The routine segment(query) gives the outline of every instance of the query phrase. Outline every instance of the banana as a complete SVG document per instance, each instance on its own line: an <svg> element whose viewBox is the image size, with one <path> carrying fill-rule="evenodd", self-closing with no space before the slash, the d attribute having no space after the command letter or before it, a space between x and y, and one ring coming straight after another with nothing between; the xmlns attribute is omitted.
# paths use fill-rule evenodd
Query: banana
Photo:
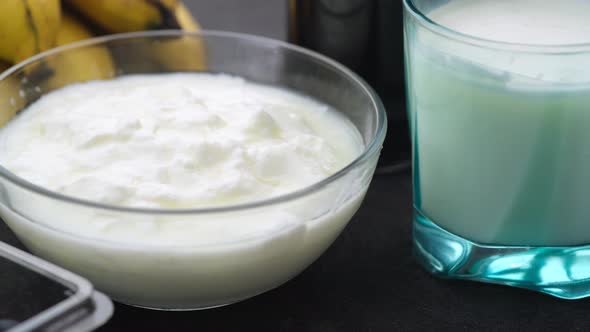
<svg viewBox="0 0 590 332"><path fill-rule="evenodd" d="M89 46L87 47L74 49L60 52L47 58L46 62L52 73L48 80L48 88L53 89L61 87L71 83L80 82L91 80L112 78L115 75L114 64L108 49L102 46ZM68 13L64 13L62 17L62 24L57 34L56 45L64 45L73 42L93 37L93 34L80 22L75 17Z"/></svg>
<svg viewBox="0 0 590 332"><path fill-rule="evenodd" d="M175 11L180 2L176 0L93 0L66 0L67 3L96 24L110 33L117 33L147 30L166 29L181 29L183 28L178 21Z"/></svg>
<svg viewBox="0 0 590 332"><path fill-rule="evenodd" d="M202 71L206 69L206 59L204 43L198 36L186 36L188 37L173 38L164 40L159 44L154 44L151 49L157 59L160 59L160 63L168 70L175 71ZM192 31L199 31L200 27L183 3L179 2L174 9L174 13L176 20L183 30Z"/></svg>
<svg viewBox="0 0 590 332"><path fill-rule="evenodd" d="M0 0L0 72L4 71L10 64L19 62L35 54L55 46L93 37L92 33L70 13L62 13L59 0ZM0 126L7 121L28 102L42 91L49 91L71 83L96 79L107 79L115 76L115 62L108 49L101 46L96 46L63 51L49 56L41 62L29 66L21 73L10 78L0 81ZM199 25L180 0L63 0L72 8L104 31L115 33L153 29L181 29L193 31L201 30ZM145 44L135 49L128 49L129 54L119 54L117 59L130 60L135 56L145 59L168 70L179 71L205 70L206 65L203 41L198 36L176 37L163 36L155 42L146 40ZM27 85L20 82L23 77L29 77Z"/></svg>
<svg viewBox="0 0 590 332"><path fill-rule="evenodd" d="M61 10L60 0L2 0L0 3L0 59L12 63L17 63L35 54L53 47L55 43L55 37L60 26Z"/></svg>
<svg viewBox="0 0 590 332"><path fill-rule="evenodd" d="M174 10L174 15L181 29L189 31L199 31L200 27L197 22L186 7L181 1L176 6Z"/></svg>
<svg viewBox="0 0 590 332"><path fill-rule="evenodd" d="M41 63L29 65L31 70L24 69L20 74L14 74L6 79L0 81L0 126L8 121L30 101L39 97L42 92L56 89L71 83L81 82L91 80L112 78L115 73L113 61L108 50L102 46L89 46L60 52L46 57ZM73 42L93 37L92 33L72 15L64 13L61 18L61 23L54 39L57 47ZM0 73L10 65L0 63Z"/></svg>
<svg viewBox="0 0 590 332"><path fill-rule="evenodd" d="M10 120L15 114L25 106L25 101L19 93L21 86L18 77L12 76L8 78L0 81L0 127ZM11 66L11 64L5 62L0 62L0 74Z"/></svg>
<svg viewBox="0 0 590 332"><path fill-rule="evenodd" d="M85 0L66 0L66 3L99 27L108 32L115 33L159 29L181 29L191 31L200 31L199 25L181 1L177 0ZM203 41L196 36L191 37L161 37L157 43L146 43L145 47L136 56L140 58L153 57L152 61L170 71L200 71L206 69L206 62ZM129 51L124 57L134 56Z"/></svg>

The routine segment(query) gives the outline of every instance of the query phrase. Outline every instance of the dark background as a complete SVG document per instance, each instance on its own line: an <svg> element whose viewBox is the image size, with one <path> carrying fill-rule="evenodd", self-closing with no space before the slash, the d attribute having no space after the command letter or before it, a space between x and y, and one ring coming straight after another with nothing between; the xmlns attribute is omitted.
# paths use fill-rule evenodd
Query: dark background
<svg viewBox="0 0 590 332"><path fill-rule="evenodd" d="M279 288L243 302L222 308L192 312L166 312L152 311L116 304L114 316L100 331L249 331L309 332L356 331L370 332L391 331L557 331L590 331L590 300L568 301L529 291L486 284L443 280L435 278L422 270L411 257L411 180L409 172L376 175L363 205L349 225L329 250L302 274ZM229 30L253 33L283 39L287 38L287 6L284 0L185 0L204 28ZM389 55L401 51L401 2L397 0L380 1L360 0L356 3L371 2L388 9L389 20L381 20L391 34L380 36L390 43ZM388 100L389 113L403 111L403 100L395 82L403 82L403 69L393 64L401 59L396 58L391 64L391 72L384 71L392 80L389 92L384 85L376 87L384 100ZM389 132L385 151L395 151L387 155L393 163L403 155L388 147L404 138L395 130ZM0 222L0 240L20 246L8 229ZM0 286L0 306L6 303L4 290L19 283L3 280ZM380 81L371 81L376 86ZM335 0L324 0L329 4Z"/></svg>

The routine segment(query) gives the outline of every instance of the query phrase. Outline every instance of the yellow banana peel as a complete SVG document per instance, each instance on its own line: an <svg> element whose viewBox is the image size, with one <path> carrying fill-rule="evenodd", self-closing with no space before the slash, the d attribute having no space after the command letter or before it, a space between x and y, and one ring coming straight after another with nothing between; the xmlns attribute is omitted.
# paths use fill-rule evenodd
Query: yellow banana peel
<svg viewBox="0 0 590 332"><path fill-rule="evenodd" d="M167 70L176 71L203 71L207 69L205 48L203 40L196 36L187 36L164 41L153 46L151 51L155 53L160 62ZM183 30L192 31L200 31L200 26L182 2L179 2L176 6L174 13L179 24Z"/></svg>
<svg viewBox="0 0 590 332"><path fill-rule="evenodd" d="M108 49L102 46L88 46L90 47L76 48L60 52L47 58L46 65L51 69L52 73L47 83L49 88L53 89L61 87L71 83L80 82L91 80L112 78L115 74L115 67ZM94 37L91 31L73 16L64 12L62 19L62 24L57 35L57 45L62 45Z"/></svg>
<svg viewBox="0 0 590 332"><path fill-rule="evenodd" d="M177 0L103 0L99 1L77 0L65 0L68 4L92 22L108 32L115 33L156 29L181 29L191 31L197 31L201 28L183 3ZM162 38L160 42L151 44L139 52L146 54L151 54L155 62L167 70L174 71L201 71L206 69L206 62L203 41L197 37L182 37L174 38Z"/></svg>
<svg viewBox="0 0 590 332"><path fill-rule="evenodd" d="M0 3L0 59L12 63L17 63L35 54L48 49L55 45L55 37L60 26L61 14L61 6L59 0L2 0Z"/></svg>
<svg viewBox="0 0 590 332"><path fill-rule="evenodd" d="M100 27L110 33L116 33L160 29L175 29L180 28L174 22L171 11L177 4L177 0L79 0L66 0L67 3L93 22Z"/></svg>
<svg viewBox="0 0 590 332"><path fill-rule="evenodd" d="M70 13L62 13L60 0L0 0L0 72L6 69L10 64L19 62L35 54L53 47L93 37L93 33L83 23ZM71 83L90 80L111 78L115 76L115 64L108 49L101 46L74 49L48 56L44 61L26 68L21 75L0 81L0 126L26 105L27 100L22 95L20 80L22 75L30 77L32 82L37 80L43 91L56 89ZM178 0L64 0L64 2L94 24L106 31L114 33L154 29L182 29L190 31L197 31L201 28L183 3ZM170 71L201 71L206 69L205 47L202 39L197 36L163 37L156 43L146 43L144 48L137 50L139 56L150 55L155 63Z"/></svg>
<svg viewBox="0 0 590 332"><path fill-rule="evenodd" d="M174 10L174 14L176 18L181 29L189 31L199 31L200 27L199 25L190 12L182 2L181 2L176 5Z"/></svg>

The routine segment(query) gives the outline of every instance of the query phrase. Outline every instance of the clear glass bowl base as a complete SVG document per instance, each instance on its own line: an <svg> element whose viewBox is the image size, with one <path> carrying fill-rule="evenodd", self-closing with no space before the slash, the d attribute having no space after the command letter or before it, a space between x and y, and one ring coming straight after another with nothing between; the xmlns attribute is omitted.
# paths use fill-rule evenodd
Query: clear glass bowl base
<svg viewBox="0 0 590 332"><path fill-rule="evenodd" d="M578 299L590 296L590 245L556 247L504 246L479 244L463 238L445 230L423 215L415 209L413 224L413 238L414 254L418 261L426 270L439 277L468 280L492 283L524 288L549 294L564 299Z"/></svg>

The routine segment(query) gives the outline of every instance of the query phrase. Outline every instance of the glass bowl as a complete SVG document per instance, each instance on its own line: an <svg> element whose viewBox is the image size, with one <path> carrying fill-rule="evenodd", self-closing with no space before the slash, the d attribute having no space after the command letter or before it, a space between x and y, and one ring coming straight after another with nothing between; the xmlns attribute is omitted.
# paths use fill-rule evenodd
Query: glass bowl
<svg viewBox="0 0 590 332"><path fill-rule="evenodd" d="M155 31L115 35L91 39L57 48L33 57L0 74L0 126L4 125L27 105L51 91L72 83L138 73L160 73L186 71L222 72L265 84L287 88L315 98L334 107L349 118L363 137L364 149L358 158L330 177L289 194L240 205L194 209L147 209L105 205L49 191L22 179L0 166L0 215L27 248L35 254L87 278L99 289L117 301L136 306L168 310L200 309L225 305L257 295L282 284L302 271L329 247L359 208L373 175L386 130L386 115L379 99L369 86L342 65L313 52L275 40L234 33L208 32ZM195 223L214 227L217 220L251 224L253 231L246 235L235 236L230 229L217 230L227 235L224 241L194 241L187 235L179 242L150 241L163 225L179 234Z"/></svg>

